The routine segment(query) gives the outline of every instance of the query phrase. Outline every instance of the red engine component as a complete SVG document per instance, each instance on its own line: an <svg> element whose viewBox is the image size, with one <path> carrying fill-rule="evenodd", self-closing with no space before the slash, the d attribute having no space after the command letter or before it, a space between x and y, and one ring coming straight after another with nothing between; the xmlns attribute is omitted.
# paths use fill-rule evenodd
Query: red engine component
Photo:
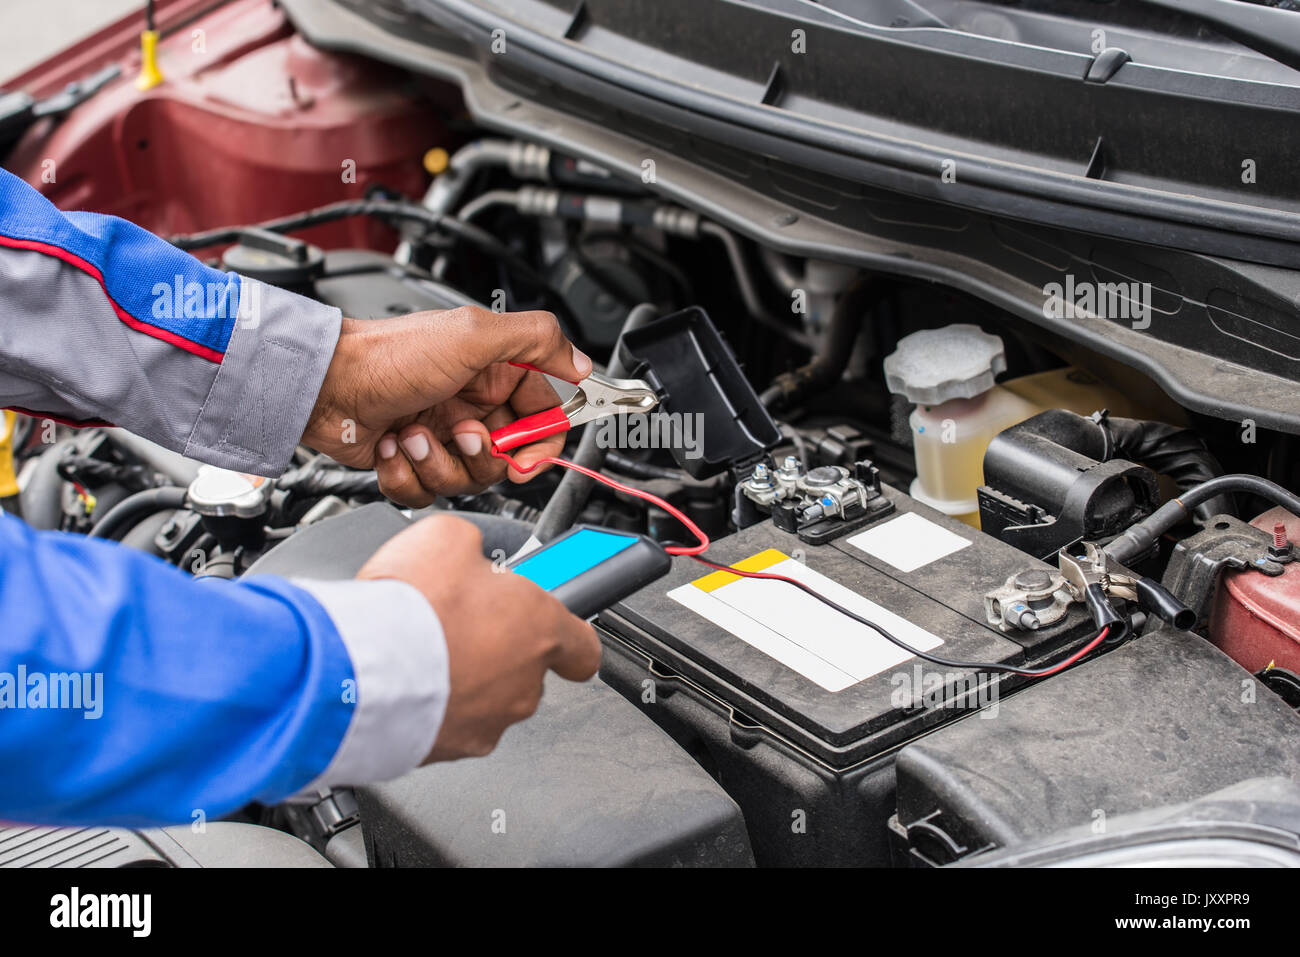
<svg viewBox="0 0 1300 957"><path fill-rule="evenodd" d="M445 134L430 103L409 91L400 76L371 61L317 50L295 33L282 10L265 0L236 0L170 31L159 45L164 84L141 93L132 82L140 64L128 23L115 24L98 43L81 44L97 52L94 65L121 62L124 75L61 120L39 123L18 144L7 165L62 207L118 214L162 235L259 221L363 194L369 184L382 184L409 195L420 196L428 182L420 161L428 148L445 143ZM301 235L320 245L392 249L396 235L376 222L349 221L321 226ZM19 77L21 85L40 95L63 66L53 62Z"/></svg>
<svg viewBox="0 0 1300 957"><path fill-rule="evenodd" d="M1216 597L1209 624L1209 634L1213 642L1232 658L1252 672L1257 672L1272 664L1300 674L1300 560L1287 565L1282 576L1270 577L1253 571L1225 572ZM1281 508L1275 508L1257 517L1251 524L1272 534L1277 523L1283 523L1288 541L1300 541L1300 518Z"/></svg>

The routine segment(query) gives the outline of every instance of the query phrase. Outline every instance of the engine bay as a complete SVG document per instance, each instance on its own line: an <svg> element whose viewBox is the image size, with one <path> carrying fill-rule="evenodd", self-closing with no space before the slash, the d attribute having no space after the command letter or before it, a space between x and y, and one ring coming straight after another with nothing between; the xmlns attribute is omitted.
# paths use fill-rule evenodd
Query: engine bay
<svg viewBox="0 0 1300 957"><path fill-rule="evenodd" d="M1295 433L1268 411L1189 400L1151 365L1057 328L1063 309L1115 307L1125 337L1162 318L1160 281L1113 282L1093 271L1042 293L1042 321L912 260L905 269L801 250L768 208L774 194L748 198L757 226L746 229L678 177L678 167L577 134L525 135L547 94L506 73L489 84L452 47L411 32L384 63L330 36L330 24L301 5L238 0L209 13L211 45L155 96L113 86L15 140L5 166L34 182L51 155L61 173L44 191L54 202L128 216L204 260L371 320L429 310L550 311L606 377L648 382L659 408L590 424L569 438L565 458L653 496L651 501L561 468L412 511L387 502L376 477L301 446L285 475L249 476L199 464L114 427L78 428L18 415L10 439L20 492L3 503L32 526L120 541L200 577L350 578L375 549L423 513L453 511L480 526L486 556L504 564L583 525L683 547L682 513L707 537L704 565L687 551L594 615L605 650L599 677L587 685L549 684L541 710L485 758L422 768L399 780L241 812L234 820L296 835L336 866L582 864L942 866L1037 855L1140 854L1146 834L1169 836L1199 814L1231 831L1300 815L1300 569L1300 474ZM495 840L495 814L510 806L510 841ZM417 46L441 68L410 67ZM279 89L271 108L251 91ZM345 19L362 38L374 25ZM727 174L719 161L698 182Z"/></svg>

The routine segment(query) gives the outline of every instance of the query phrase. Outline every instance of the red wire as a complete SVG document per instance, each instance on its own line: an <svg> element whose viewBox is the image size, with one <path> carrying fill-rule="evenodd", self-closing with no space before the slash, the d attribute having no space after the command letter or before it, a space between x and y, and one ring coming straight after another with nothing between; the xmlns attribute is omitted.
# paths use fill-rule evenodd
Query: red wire
<svg viewBox="0 0 1300 957"><path fill-rule="evenodd" d="M1110 632L1110 625L1105 625L1092 641L1077 652L1062 662L1048 669L1028 673L1030 677L1045 677L1056 673L1062 670L1081 659L1097 647L1106 639Z"/></svg>
<svg viewBox="0 0 1300 957"><path fill-rule="evenodd" d="M693 546L669 546L664 549L671 555L686 556L698 556L708 549L710 541L707 535L684 513L660 497L640 489L626 485L600 473L565 459L547 455L530 467L522 467L509 453L501 451L494 445L490 449L492 455L509 463L514 469L522 474L528 474L542 464L553 464L575 471L612 488L660 507L684 525L700 544Z"/></svg>
<svg viewBox="0 0 1300 957"><path fill-rule="evenodd" d="M710 539L687 515L660 497L641 489L626 485L601 473L568 460L553 456L545 456L529 467L523 467L509 454L492 445L490 451L494 457L504 460L520 474L529 474L542 464L553 464L582 474L609 487L662 508L685 526L700 543L694 546L666 546L665 551L671 555L688 556L709 567L742 577L780 581L790 584L824 601L830 601L809 586L794 578L772 573L742 570L706 559L701 556L710 546ZM1084 657L1104 641L1111 629L1107 626L1085 646L1063 661L1047 669L1019 669L1005 665L953 662L945 663L973 668L992 668L1027 677L1041 678L1057 673ZM900 646L922 658L933 657L892 638Z"/></svg>

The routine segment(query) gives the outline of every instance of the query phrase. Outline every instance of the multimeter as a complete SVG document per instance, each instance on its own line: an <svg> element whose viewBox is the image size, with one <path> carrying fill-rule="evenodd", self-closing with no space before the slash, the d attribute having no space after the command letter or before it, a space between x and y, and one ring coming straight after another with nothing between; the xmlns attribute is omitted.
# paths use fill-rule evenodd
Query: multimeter
<svg viewBox="0 0 1300 957"><path fill-rule="evenodd" d="M666 574L671 566L671 558L661 545L643 535L589 526L579 525L548 544L510 563L507 567L555 595L573 614L585 619L607 608Z"/></svg>

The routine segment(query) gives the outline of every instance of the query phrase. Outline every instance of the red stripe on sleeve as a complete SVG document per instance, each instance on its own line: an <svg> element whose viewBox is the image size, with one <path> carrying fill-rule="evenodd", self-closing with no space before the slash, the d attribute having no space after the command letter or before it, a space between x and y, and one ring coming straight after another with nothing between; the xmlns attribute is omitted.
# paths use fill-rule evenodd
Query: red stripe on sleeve
<svg viewBox="0 0 1300 957"><path fill-rule="evenodd" d="M113 299L107 288L100 270L91 263L60 247L38 241L18 239L0 235L0 246L36 251L55 257L87 273L97 281L118 318L129 327L148 336L155 338L209 361L219 364L223 361L224 354L208 347L191 341L171 331L154 326L131 315Z"/></svg>

